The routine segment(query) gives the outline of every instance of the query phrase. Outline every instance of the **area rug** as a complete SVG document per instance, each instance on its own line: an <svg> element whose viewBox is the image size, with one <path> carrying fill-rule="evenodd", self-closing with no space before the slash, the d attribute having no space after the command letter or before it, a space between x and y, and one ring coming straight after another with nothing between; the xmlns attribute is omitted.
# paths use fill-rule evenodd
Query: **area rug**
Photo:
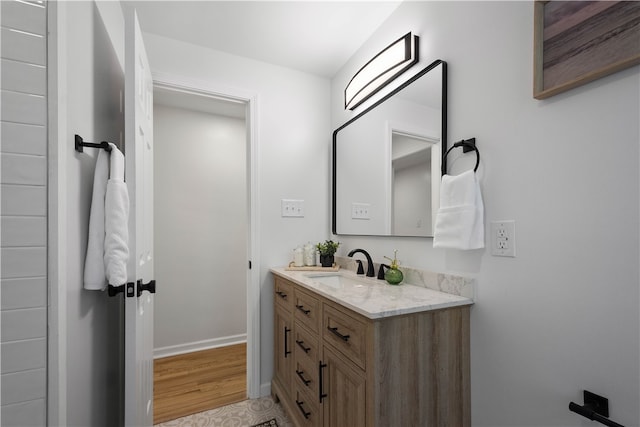
<svg viewBox="0 0 640 427"><path fill-rule="evenodd" d="M286 427L294 427L292 423L287 418L280 404L276 403L270 395L262 398L247 400L215 409L195 414L169 421L160 424L156 424L156 427L245 427L249 426ZM262 420L270 420L265 422Z"/></svg>
<svg viewBox="0 0 640 427"><path fill-rule="evenodd" d="M275 418L272 419L252 426L250 427L277 427L278 425Z"/></svg>

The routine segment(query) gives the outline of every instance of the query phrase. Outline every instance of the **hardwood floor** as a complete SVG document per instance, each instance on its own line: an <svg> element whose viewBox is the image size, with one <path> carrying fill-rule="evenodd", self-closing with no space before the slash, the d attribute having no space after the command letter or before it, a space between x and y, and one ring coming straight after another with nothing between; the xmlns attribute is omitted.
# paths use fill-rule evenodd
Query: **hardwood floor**
<svg viewBox="0 0 640 427"><path fill-rule="evenodd" d="M163 422L237 402L246 399L246 343L158 359L154 360L154 425Z"/></svg>

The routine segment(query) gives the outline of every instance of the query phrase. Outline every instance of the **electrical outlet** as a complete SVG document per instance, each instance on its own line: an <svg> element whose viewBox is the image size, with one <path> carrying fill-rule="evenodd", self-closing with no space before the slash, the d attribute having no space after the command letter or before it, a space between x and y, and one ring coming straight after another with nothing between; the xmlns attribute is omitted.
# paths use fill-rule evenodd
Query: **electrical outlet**
<svg viewBox="0 0 640 427"><path fill-rule="evenodd" d="M304 217L304 200L282 199L281 202L281 212L282 210L281 217Z"/></svg>
<svg viewBox="0 0 640 427"><path fill-rule="evenodd" d="M495 221L491 222L491 251L492 255L496 256L515 257L515 220L505 220L503 221Z"/></svg>

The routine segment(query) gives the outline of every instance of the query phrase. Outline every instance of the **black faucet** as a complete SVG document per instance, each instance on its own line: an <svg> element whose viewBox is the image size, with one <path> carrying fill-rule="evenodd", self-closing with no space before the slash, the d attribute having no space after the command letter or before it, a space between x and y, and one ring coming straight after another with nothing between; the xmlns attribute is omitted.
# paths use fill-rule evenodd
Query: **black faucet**
<svg viewBox="0 0 640 427"><path fill-rule="evenodd" d="M348 256L351 257L356 253L360 253L364 254L367 260L367 271L366 276L369 277L374 277L375 275L373 262L370 255L363 249L354 249L348 253Z"/></svg>
<svg viewBox="0 0 640 427"><path fill-rule="evenodd" d="M381 262L377 277L380 280L385 280L385 269L389 269L390 267L389 265L382 263Z"/></svg>

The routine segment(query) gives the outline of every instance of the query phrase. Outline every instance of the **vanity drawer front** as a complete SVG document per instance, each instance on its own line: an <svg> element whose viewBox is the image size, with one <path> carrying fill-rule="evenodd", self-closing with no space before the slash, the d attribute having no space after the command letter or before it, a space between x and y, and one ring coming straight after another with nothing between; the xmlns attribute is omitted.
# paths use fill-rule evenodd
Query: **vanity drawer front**
<svg viewBox="0 0 640 427"><path fill-rule="evenodd" d="M311 396L318 396L319 390L319 362L314 363L305 358L296 357L294 360L294 369L293 376L294 386L306 391Z"/></svg>
<svg viewBox="0 0 640 427"><path fill-rule="evenodd" d="M277 304L290 311L292 310L294 297L293 296L293 284L275 275L274 286L274 299Z"/></svg>
<svg viewBox="0 0 640 427"><path fill-rule="evenodd" d="M320 321L320 303L319 299L297 289L295 289L294 296L294 314L297 321L299 321L307 327L314 333L318 333Z"/></svg>
<svg viewBox="0 0 640 427"><path fill-rule="evenodd" d="M324 343L329 343L363 369L366 369L365 363L366 357L366 323L355 317L329 304L324 304L324 310L322 330Z"/></svg>
<svg viewBox="0 0 640 427"><path fill-rule="evenodd" d="M318 399L307 393L300 388L299 384L295 383L293 397L294 397L293 410L297 421L296 425L307 427L321 427L322 417L321 419L320 407L318 403Z"/></svg>
<svg viewBox="0 0 640 427"><path fill-rule="evenodd" d="M318 341L317 336L312 335L309 333L301 326L296 323L295 327L294 336L293 347L296 358L306 359L315 364L319 359Z"/></svg>

